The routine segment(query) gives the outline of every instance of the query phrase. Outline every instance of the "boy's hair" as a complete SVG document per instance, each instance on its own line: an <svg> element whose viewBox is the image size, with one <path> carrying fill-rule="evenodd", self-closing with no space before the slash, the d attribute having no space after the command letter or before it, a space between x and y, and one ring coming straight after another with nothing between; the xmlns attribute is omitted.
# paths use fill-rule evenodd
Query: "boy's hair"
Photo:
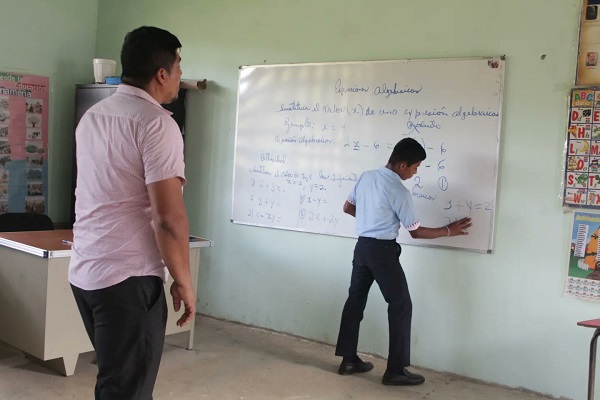
<svg viewBox="0 0 600 400"><path fill-rule="evenodd" d="M398 164L396 163L406 162L408 166L424 160L426 158L426 154L425 150L421 144L414 139L410 138L404 138L397 143L394 148L388 162L393 165Z"/></svg>
<svg viewBox="0 0 600 400"><path fill-rule="evenodd" d="M148 84L159 69L163 68L170 72L173 65L178 57L177 50L182 47L181 43L176 36L165 30L154 27L143 26L128 33L125 37L121 52L122 78L123 82L131 84L135 86L142 87Z"/></svg>

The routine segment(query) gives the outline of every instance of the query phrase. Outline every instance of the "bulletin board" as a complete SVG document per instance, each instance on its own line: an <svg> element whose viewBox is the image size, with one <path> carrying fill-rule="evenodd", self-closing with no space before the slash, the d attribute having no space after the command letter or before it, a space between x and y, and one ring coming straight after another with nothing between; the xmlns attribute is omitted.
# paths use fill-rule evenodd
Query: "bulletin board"
<svg viewBox="0 0 600 400"><path fill-rule="evenodd" d="M15 212L46 213L47 198L48 166L48 127L49 105L49 79L45 77L0 71L0 213Z"/></svg>

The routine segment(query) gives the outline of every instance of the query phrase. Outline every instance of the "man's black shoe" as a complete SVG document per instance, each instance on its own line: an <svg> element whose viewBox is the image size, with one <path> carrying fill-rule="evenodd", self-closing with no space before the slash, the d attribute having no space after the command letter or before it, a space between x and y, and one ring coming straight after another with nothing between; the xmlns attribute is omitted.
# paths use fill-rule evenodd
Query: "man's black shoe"
<svg viewBox="0 0 600 400"><path fill-rule="evenodd" d="M362 373L367 372L373 369L373 364L369 362L360 361L356 362L352 362L342 361L338 370L338 374L343 375L350 375L356 373Z"/></svg>
<svg viewBox="0 0 600 400"><path fill-rule="evenodd" d="M412 373L405 368L401 374L392 372L390 371L386 371L382 379L382 383L385 385L400 386L419 385L423 383L426 379L421 375Z"/></svg>

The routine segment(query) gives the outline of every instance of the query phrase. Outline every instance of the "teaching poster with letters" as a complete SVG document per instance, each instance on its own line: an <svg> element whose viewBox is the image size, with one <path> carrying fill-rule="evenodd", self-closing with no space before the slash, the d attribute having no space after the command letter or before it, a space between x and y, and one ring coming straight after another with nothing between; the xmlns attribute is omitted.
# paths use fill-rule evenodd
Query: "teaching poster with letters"
<svg viewBox="0 0 600 400"><path fill-rule="evenodd" d="M566 157L563 190L563 206L595 209L600 209L600 88L576 88L571 91L570 100L569 121L566 144Z"/></svg>
<svg viewBox="0 0 600 400"><path fill-rule="evenodd" d="M492 251L496 194L502 100L505 60L496 58L385 61L248 66L240 68L239 81L232 211L232 221L237 223L348 237L355 237L354 218L342 212L342 207L357 180L364 171L385 166L396 142L406 137L417 139L426 150L427 156L412 179L402 182L411 192L422 226L439 227L463 217L472 217L471 235L425 241L412 239L405 229L401 229L398 241L402 243L440 246L486 252Z"/></svg>
<svg viewBox="0 0 600 400"><path fill-rule="evenodd" d="M49 88L49 79L45 77L5 72L0 72L0 213L15 212L46 213L47 199L47 163Z"/></svg>
<svg viewBox="0 0 600 400"><path fill-rule="evenodd" d="M590 301L600 302L600 243L599 239L600 231L600 214L596 213L580 211L573 212L573 225L569 257L568 274L566 282L565 291L567 295Z"/></svg>

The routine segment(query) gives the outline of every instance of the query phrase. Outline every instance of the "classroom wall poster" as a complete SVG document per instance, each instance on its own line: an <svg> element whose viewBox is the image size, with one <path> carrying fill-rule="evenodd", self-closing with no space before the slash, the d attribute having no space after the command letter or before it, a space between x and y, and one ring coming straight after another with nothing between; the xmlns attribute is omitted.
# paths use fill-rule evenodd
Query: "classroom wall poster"
<svg viewBox="0 0 600 400"><path fill-rule="evenodd" d="M570 97L569 120L566 136L567 136L564 168L563 205L571 207L593 208L600 209L600 88L592 89L572 89Z"/></svg>
<svg viewBox="0 0 600 400"><path fill-rule="evenodd" d="M582 11L580 28L579 47L577 67L576 85L583 85L600 84L600 0L583 0L583 4Z"/></svg>
<svg viewBox="0 0 600 400"><path fill-rule="evenodd" d="M5 72L0 71L0 213L15 212L45 213L47 201L47 177L49 86L49 79L45 77Z"/></svg>
<svg viewBox="0 0 600 400"><path fill-rule="evenodd" d="M580 211L574 211L574 215L570 249L569 254L568 275L565 290L565 294L571 296L590 301L600 302L600 214L596 213Z"/></svg>

